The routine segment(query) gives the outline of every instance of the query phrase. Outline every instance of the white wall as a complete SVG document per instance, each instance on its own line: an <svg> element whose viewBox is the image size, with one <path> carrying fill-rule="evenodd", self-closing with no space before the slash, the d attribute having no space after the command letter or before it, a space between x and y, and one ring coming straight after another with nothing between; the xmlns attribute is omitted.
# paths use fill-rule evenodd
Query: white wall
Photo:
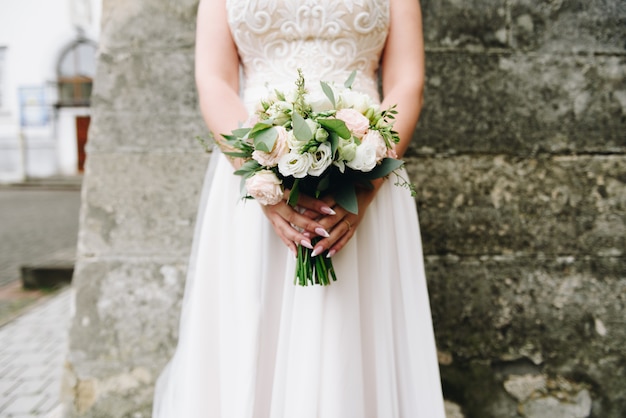
<svg viewBox="0 0 626 418"><path fill-rule="evenodd" d="M72 4L83 0L0 0L0 46L7 47L4 87L6 104L0 111L0 181L11 181L20 176L20 168L15 166L22 158L11 154L19 154L19 139L20 131L26 139L29 150L26 157L29 176L42 177L57 174L71 174L66 164L68 159L61 153L70 152L68 144L76 142L74 133L57 127L52 106L56 99L54 85L56 78L56 63L63 48L76 39L78 33L73 23ZM46 100L50 117L47 126L20 130L19 88L29 86L49 86ZM86 37L96 41L99 37L99 29L101 9L101 0L84 0L91 7L91 21L82 24ZM74 138L59 138L56 134L73 135Z"/></svg>

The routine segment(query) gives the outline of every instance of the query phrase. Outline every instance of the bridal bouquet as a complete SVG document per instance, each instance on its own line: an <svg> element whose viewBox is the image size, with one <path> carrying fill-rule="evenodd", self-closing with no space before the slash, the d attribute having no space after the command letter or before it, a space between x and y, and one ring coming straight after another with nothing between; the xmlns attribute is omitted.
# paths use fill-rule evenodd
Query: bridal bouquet
<svg viewBox="0 0 626 418"><path fill-rule="evenodd" d="M356 73L352 74L342 87L321 81L319 92L308 92L303 75L300 71L294 89L287 92L276 91L272 96L261 101L252 126L234 130L230 135L223 135L226 144L232 150L223 152L230 157L243 158L246 162L234 173L242 177L242 194L244 198L252 198L264 205L273 205L283 200L285 188L290 190L288 203L295 207L300 193L316 197L332 194L336 202L346 210L356 214L358 210L356 187L372 187L370 180L387 176L402 166L404 161L396 159L395 145L399 140L398 134L392 130L395 106L383 111L367 95L350 90ZM327 285L336 278L331 259L323 256L311 257L312 250L298 245L295 283L305 286L309 284ZM312 240L314 246L321 237Z"/></svg>

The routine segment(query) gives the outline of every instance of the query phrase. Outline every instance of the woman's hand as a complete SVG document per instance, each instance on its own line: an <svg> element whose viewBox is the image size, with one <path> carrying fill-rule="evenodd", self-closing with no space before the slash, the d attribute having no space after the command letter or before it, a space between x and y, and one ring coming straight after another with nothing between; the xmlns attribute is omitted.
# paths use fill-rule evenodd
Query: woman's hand
<svg viewBox="0 0 626 418"><path fill-rule="evenodd" d="M284 200L274 205L261 205L262 210L270 221L276 233L293 253L297 254L297 244L313 250L311 239L312 236L330 237L328 230L319 222L315 220L321 216L335 216L335 211L324 201L303 195L300 195L296 206L302 210L297 210L288 204L289 191L287 190L285 194Z"/></svg>
<svg viewBox="0 0 626 418"><path fill-rule="evenodd" d="M360 188L356 190L358 206L358 214L351 213L336 204L332 196L322 199L336 211L334 215L325 215L317 220L327 232L329 230L329 236L325 237L316 244L312 255L317 256L328 250L327 257L331 257L341 250L348 242L352 237L365 214L366 210L376 195L384 180L382 179L373 180L373 189L368 189Z"/></svg>

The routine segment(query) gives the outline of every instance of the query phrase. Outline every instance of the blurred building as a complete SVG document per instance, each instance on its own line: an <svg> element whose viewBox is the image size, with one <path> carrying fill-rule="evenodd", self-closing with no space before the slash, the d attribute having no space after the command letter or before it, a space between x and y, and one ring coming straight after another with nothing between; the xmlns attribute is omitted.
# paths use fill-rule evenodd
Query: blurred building
<svg viewBox="0 0 626 418"><path fill-rule="evenodd" d="M45 177L59 175L76 175L82 171L85 157L84 152L90 118L90 97L94 75L101 8L101 0L21 0L0 2L0 182L21 181L30 177Z"/></svg>

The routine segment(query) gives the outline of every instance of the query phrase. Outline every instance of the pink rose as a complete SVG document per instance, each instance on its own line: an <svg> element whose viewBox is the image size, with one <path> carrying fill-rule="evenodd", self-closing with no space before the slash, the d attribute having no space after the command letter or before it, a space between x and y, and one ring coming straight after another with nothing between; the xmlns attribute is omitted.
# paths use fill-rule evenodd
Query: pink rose
<svg viewBox="0 0 626 418"><path fill-rule="evenodd" d="M337 111L335 117L343 121L355 137L360 138L367 132L369 126L369 120L361 113L354 109L342 109Z"/></svg>
<svg viewBox="0 0 626 418"><path fill-rule="evenodd" d="M255 150L252 154L252 158L264 167L273 167L277 165L282 156L289 152L288 138L288 134L285 128L281 126L274 127L278 132L278 136L274 144L272 151L268 153L260 150Z"/></svg>
<svg viewBox="0 0 626 418"><path fill-rule="evenodd" d="M269 170L260 170L250 177L245 182L245 186L249 195L255 199L260 203L264 205L274 205L280 202L283 198L283 194L282 181L277 177L273 171Z"/></svg>
<svg viewBox="0 0 626 418"><path fill-rule="evenodd" d="M379 162L385 157L387 156L387 148L384 139L378 130L370 130L363 136L362 141L364 143L370 143L375 150L376 156L376 161Z"/></svg>

